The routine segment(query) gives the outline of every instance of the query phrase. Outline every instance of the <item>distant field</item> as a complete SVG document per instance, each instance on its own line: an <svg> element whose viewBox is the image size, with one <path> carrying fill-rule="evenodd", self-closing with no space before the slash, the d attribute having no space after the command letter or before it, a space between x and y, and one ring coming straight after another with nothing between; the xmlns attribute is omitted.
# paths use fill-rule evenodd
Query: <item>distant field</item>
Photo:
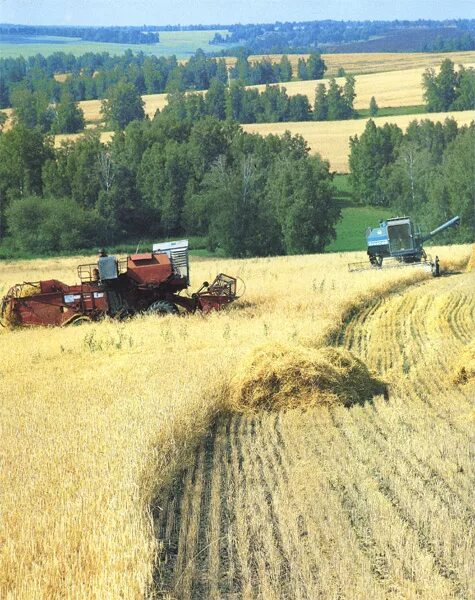
<svg viewBox="0 0 475 600"><path fill-rule="evenodd" d="M78 139L84 135L84 133L78 133L74 134L61 134L55 136L55 146L58 147L62 144L61 143L69 140L73 141ZM101 142L105 144L111 140L114 132L108 131L106 132L101 132L100 137Z"/></svg>
<svg viewBox="0 0 475 600"><path fill-rule="evenodd" d="M366 125L367 119L357 120L317 122L273 123L243 125L243 129L248 132L264 135L272 134L281 135L286 131L302 135L309 145L312 152L321 154L322 158L329 159L332 170L343 173L348 172L349 137L362 134ZM475 119L475 110L467 111L443 113L432 113L374 118L375 123L380 126L387 122L394 123L403 129L407 128L410 122L414 120L429 119L433 121L443 121L449 117L454 118L460 126L467 125Z"/></svg>
<svg viewBox="0 0 475 600"><path fill-rule="evenodd" d="M0 40L0 58L24 56L24 57L33 56L39 53L46 56L58 51L62 51L79 56L87 52L107 52L112 55L118 55L124 53L127 49L131 49L135 52L141 51L148 55L167 56L175 55L179 58L187 58L195 53L197 49L202 48L207 52L219 52L223 46L209 45L209 41L213 38L217 30L206 30L202 31L182 31L160 32L160 44L139 44L135 45L81 41L76 38L54 37L43 36L40 43L36 43L33 37L15 37L15 43L9 43ZM219 32L223 35L228 31L223 29Z"/></svg>
<svg viewBox="0 0 475 600"><path fill-rule="evenodd" d="M323 58L327 66L326 76L333 76L337 74L339 68L344 68L347 74L363 74L397 70L405 70L409 68L425 68L429 66L436 65L446 58L450 58L456 64L471 62L475 62L475 51L440 53L364 53L342 54L324 54ZM280 62L282 54L271 54L269 55L251 55L248 60L252 62L267 57L274 62ZM308 58L309 54L289 54L288 57L295 71L299 58ZM230 57L225 60L230 65L234 65L236 61L235 57Z"/></svg>
<svg viewBox="0 0 475 600"><path fill-rule="evenodd" d="M413 68L402 71L390 71L356 76L356 84L355 88L356 94L354 105L356 109L365 109L369 107L370 100L373 95L379 107L395 107L411 105L419 105L424 103L422 84L422 78L425 68ZM329 79L318 81L294 81L282 84L286 89L289 95L303 94L307 96L313 104L317 83L324 83L328 86ZM471 61L463 64L468 67L475 67L475 52ZM344 78L335 79L340 86L344 84ZM262 91L265 89L265 85L252 86ZM432 66L438 66L438 62L433 62Z"/></svg>

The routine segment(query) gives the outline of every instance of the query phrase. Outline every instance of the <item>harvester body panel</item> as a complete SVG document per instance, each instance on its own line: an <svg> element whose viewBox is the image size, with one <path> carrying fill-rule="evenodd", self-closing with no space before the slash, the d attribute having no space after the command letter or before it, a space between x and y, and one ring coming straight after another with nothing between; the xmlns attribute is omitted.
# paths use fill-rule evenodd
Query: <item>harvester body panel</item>
<svg viewBox="0 0 475 600"><path fill-rule="evenodd" d="M412 222L409 218L400 218L396 219L389 219L387 222L387 235L389 243L389 251L390 255L395 257L411 255L417 252Z"/></svg>
<svg viewBox="0 0 475 600"><path fill-rule="evenodd" d="M159 286L171 278L173 274L173 268L169 257L165 254L146 253L129 256L127 260L127 269L126 273L127 277L134 281L139 285L144 285L149 287L154 286ZM185 281L183 287L187 287Z"/></svg>
<svg viewBox="0 0 475 600"><path fill-rule="evenodd" d="M107 293L96 284L85 284L69 286L57 280L49 280L33 283L27 283L13 287L3 301L2 313L8 312L10 323L14 325L24 325L29 326L49 324L63 326L80 315L97 315L106 314L108 310L108 300Z"/></svg>

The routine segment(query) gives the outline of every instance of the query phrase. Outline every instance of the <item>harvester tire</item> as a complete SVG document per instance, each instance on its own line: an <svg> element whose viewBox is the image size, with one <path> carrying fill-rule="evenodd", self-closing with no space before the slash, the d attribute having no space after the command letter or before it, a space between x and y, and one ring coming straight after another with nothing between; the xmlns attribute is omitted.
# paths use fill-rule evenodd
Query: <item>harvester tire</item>
<svg viewBox="0 0 475 600"><path fill-rule="evenodd" d="M147 310L147 314L166 315L175 315L179 314L177 306L173 303L169 301L164 300L160 300L152 303Z"/></svg>
<svg viewBox="0 0 475 600"><path fill-rule="evenodd" d="M79 326L85 323L87 323L91 322L91 320L89 316L85 315L77 315L75 316L74 316L63 324L63 326Z"/></svg>

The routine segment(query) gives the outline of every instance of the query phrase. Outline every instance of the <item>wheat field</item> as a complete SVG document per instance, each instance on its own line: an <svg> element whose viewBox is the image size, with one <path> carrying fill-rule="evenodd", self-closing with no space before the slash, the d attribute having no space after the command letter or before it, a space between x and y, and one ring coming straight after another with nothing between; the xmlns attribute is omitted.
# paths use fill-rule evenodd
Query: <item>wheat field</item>
<svg viewBox="0 0 475 600"><path fill-rule="evenodd" d="M349 74L363 74L420 68L425 68L438 65L445 59L449 58L456 64L475 63L475 51L468 51L464 52L438 53L379 53L323 54L322 57L327 67L326 77L336 76L341 67ZM283 55L279 54L268 54L266 55L252 55L247 59L252 63L267 58L274 62L280 62ZM288 54L287 56L295 73L300 58L308 59L309 54ZM234 66L237 58L231 57L225 58L227 65Z"/></svg>
<svg viewBox="0 0 475 600"><path fill-rule="evenodd" d="M365 597L373 590L387 592L389 597L463 597L467 590L468 512L464 508L472 482L467 457L467 409L470 386L449 388L443 377L428 377L435 367L446 368L448 359L473 333L473 274L431 281L426 273L414 270L349 274L346 265L362 253L244 260L192 260L193 289L220 270L244 278L247 295L226 312L180 318L139 317L123 323L106 321L73 328L0 331L1 456L0 597L9 599L186 597L205 598ZM351 348L392 384L389 400L347 409L339 406L256 415L230 414L229 393L238 364L257 346L275 344L313 349L332 342ZM0 295L13 283L51 278L75 282L74 266L87 258L0 262ZM435 250L454 268L463 268L471 250L466 245ZM379 357L377 345L387 338L388 351ZM423 353L436 339L440 350ZM378 324L387 317L389 336ZM428 595L429 580L436 592L447 596ZM405 287L419 284L407 297Z"/></svg>
<svg viewBox="0 0 475 600"><path fill-rule="evenodd" d="M413 68L404 70L380 72L355 76L355 87L356 97L354 103L355 109L368 109L370 102L373 95L380 108L391 107L412 106L424 104L422 79L425 68ZM319 81L293 81L280 85L286 88L288 95L305 94L313 104L317 83L324 83L328 88L329 78ZM345 82L345 78L337 77L336 81L342 87ZM252 86L261 91L265 90L265 85ZM475 66L475 61L464 65L469 68ZM434 67L439 65L435 62Z"/></svg>
<svg viewBox="0 0 475 600"><path fill-rule="evenodd" d="M184 472L176 487L157 504L156 525L159 536L167 540L160 572L162 591L171 591L174 598L380 598L469 598L472 592L473 510L472 500L473 466L469 450L473 426L473 389L455 389L447 375L447 355L455 355L474 337L475 275L456 279L426 283L408 292L374 300L341 330L341 343L361 356L378 373L392 382L388 399L350 409L339 407L259 414L239 414L218 419L197 452L194 465Z"/></svg>
<svg viewBox="0 0 475 600"><path fill-rule="evenodd" d="M350 136L361 135L364 131L368 119L341 121L277 123L254 124L242 125L244 131L251 133L282 135L285 131L289 131L293 134L299 134L305 139L312 153L318 153L324 158L329 160L331 169L338 172L345 173L349 171L348 159L350 150L349 143ZM467 111L440 113L430 113L414 115L406 115L372 118L376 125L382 126L386 123L393 123L405 130L411 121L426 119L443 122L447 118L454 118L459 126L468 125L475 120L475 110Z"/></svg>

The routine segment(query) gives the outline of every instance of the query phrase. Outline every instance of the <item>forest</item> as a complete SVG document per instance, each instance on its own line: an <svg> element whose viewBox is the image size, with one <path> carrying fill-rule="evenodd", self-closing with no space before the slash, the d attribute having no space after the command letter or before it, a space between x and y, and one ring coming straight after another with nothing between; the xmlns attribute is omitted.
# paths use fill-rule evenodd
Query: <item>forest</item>
<svg viewBox="0 0 475 600"><path fill-rule="evenodd" d="M473 174L475 170L475 122L467 127L458 127L454 119L447 119L444 123L428 121L412 122L405 133L396 125L389 123L380 128L370 119L363 134L350 139L350 180L355 200L365 204L390 207L395 213L413 216L427 228L435 223L444 222L454 215L461 216L461 224L457 233L445 233L446 238L460 242L472 242L475 229L475 188L473 184Z"/></svg>
<svg viewBox="0 0 475 600"><path fill-rule="evenodd" d="M234 55L237 47L242 47L254 54L269 53L302 53L318 50L328 52L397 52L403 51L408 52L470 50L475 48L475 19L458 19L441 21L426 20L410 21L401 20L393 21L321 21L234 25L226 26L230 33L224 36L218 32L210 42L214 44L226 44L225 54Z"/></svg>
<svg viewBox="0 0 475 600"><path fill-rule="evenodd" d="M149 236L203 235L207 237L209 250L218 249L230 256L265 255L322 251L334 237L340 209L333 202L332 176L328 163L317 157L311 157L303 139L297 136L267 137L243 133L237 123L206 117L194 123L187 119L178 119L172 114L161 114L151 121L132 121L123 132L117 132L109 146L101 144L98 134L90 133L76 143L68 142L58 149L53 149L52 140L38 130L19 125L0 135L0 223L3 242L10 248L34 253L63 251Z"/></svg>
<svg viewBox="0 0 475 600"><path fill-rule="evenodd" d="M52 36L76 38L86 41L99 42L106 42L128 44L153 44L160 42L159 33L154 31L144 31L142 27L134 27L130 26L124 27L89 27L67 26L36 26L22 25L0 24L0 34L2 41L7 42L11 39L16 41L20 37Z"/></svg>

